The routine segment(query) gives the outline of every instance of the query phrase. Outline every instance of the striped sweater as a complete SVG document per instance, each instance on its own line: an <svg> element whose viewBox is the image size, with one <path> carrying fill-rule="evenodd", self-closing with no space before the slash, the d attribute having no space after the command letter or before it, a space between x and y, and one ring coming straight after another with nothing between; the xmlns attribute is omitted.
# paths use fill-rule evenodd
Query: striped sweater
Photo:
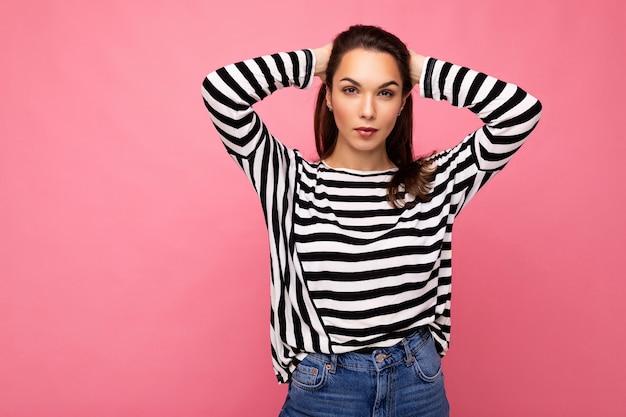
<svg viewBox="0 0 626 417"><path fill-rule="evenodd" d="M484 122L482 127L466 137L456 146L433 156L437 169L429 202L408 201L404 208L395 208L386 200L386 189L394 170L368 172L331 168L322 161L308 162L298 151L286 147L271 134L252 106L278 89L290 86L305 89L312 85L315 56L310 49L261 57L229 65L210 73L203 82L202 95L212 120L228 152L248 177L259 196L268 228L271 276L271 341L273 364L279 382L288 382L297 363L310 352L343 353L367 347L387 347L395 344L421 326L429 326L442 356L448 348L450 331L451 269L451 239L454 220L464 206L492 176L503 168L538 122L541 111L540 102L517 86L469 69L432 58L426 59L419 87L421 97L447 101L454 106L468 108Z"/></svg>

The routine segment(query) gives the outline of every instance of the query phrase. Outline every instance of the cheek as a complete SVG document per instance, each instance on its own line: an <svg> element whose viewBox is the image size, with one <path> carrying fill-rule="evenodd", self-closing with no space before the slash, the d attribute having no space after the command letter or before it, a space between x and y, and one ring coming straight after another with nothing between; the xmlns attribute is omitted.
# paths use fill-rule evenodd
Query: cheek
<svg viewBox="0 0 626 417"><path fill-rule="evenodd" d="M347 122L350 118L351 111L350 111L349 107L345 106L344 104L339 102L335 102L333 109L333 115L336 123L339 127Z"/></svg>
<svg viewBox="0 0 626 417"><path fill-rule="evenodd" d="M400 108L399 106L386 106L385 108L380 111L378 115L380 119L384 120L386 124L393 126L396 122Z"/></svg>

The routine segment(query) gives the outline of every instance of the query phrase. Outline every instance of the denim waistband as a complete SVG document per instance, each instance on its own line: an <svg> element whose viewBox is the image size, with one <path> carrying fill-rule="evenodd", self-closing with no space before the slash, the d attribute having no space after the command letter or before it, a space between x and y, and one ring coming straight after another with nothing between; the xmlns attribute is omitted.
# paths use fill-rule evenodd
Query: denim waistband
<svg viewBox="0 0 626 417"><path fill-rule="evenodd" d="M432 337L428 326L422 326L410 336L403 339L395 345L389 347L368 349L367 351L359 351L335 354L308 353L307 358L325 363L328 370L334 372L337 366L341 366L356 369L378 371L395 365L399 362L403 362L409 367L414 360L415 353L421 349Z"/></svg>

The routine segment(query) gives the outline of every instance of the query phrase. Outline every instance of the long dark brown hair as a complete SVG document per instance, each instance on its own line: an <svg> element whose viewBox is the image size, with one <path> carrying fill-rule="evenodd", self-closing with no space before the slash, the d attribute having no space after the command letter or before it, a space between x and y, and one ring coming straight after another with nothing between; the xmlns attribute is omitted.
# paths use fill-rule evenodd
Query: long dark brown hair
<svg viewBox="0 0 626 417"><path fill-rule="evenodd" d="M339 34L335 39L326 70L326 82L320 88L317 98L314 121L314 126L317 152L320 159L324 159L331 155L336 145L338 130L333 114L326 107L326 89L332 89L334 75L344 55L353 49L360 48L371 51L387 53L396 60L402 80L402 95L407 97L404 107L386 141L387 157L399 168L388 184L387 193L388 199L394 207L401 207L404 203L404 194L400 190L402 185L405 192L415 196L419 201L429 201L431 185L435 172L434 164L422 157L414 159L412 130L413 124L412 97L410 93L413 87L410 75L410 54L405 44L396 36L378 27L362 25L356 25Z"/></svg>

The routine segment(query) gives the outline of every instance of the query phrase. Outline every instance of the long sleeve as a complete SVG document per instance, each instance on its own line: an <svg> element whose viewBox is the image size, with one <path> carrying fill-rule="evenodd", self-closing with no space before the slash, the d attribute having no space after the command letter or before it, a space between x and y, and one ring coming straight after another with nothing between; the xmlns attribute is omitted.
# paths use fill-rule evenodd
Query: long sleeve
<svg viewBox="0 0 626 417"><path fill-rule="evenodd" d="M426 61L420 91L422 97L448 101L453 106L467 108L476 114L485 124L473 134L475 138L474 150L478 165L481 170L490 171L501 169L524 142L539 121L541 110L541 103L534 97L519 87L479 72L446 62L430 58Z"/></svg>
<svg viewBox="0 0 626 417"><path fill-rule="evenodd" d="M420 96L446 102L456 107L468 109L478 116L484 124L451 149L440 152L432 157L437 166L429 207L446 207L445 212L456 217L483 186L502 170L538 123L541 113L541 103L534 97L515 85L467 68L427 57L420 82ZM437 287L435 319L431 326L439 350L442 355L448 350L451 324L450 315L452 265L449 261L442 265L437 280ZM445 236L442 248L442 258L451 260L451 233ZM451 231L452 223L451 219L449 225Z"/></svg>
<svg viewBox="0 0 626 417"><path fill-rule="evenodd" d="M244 158L250 158L263 142L273 139L265 125L251 106L281 88L293 86L304 89L310 87L313 79L314 56L309 49L294 52L273 54L244 61L226 66L208 74L203 83L202 95L213 122L229 153Z"/></svg>
<svg viewBox="0 0 626 417"><path fill-rule="evenodd" d="M308 88L313 82L315 59L311 50L302 50L293 52L273 54L232 64L210 73L203 82L202 95L213 122L227 150L242 169L256 190L262 206L268 230L270 256L271 340L273 365L279 382L287 382L297 363L293 360L304 352L331 352L330 342L319 318L302 277L301 265L297 257L293 232L294 202L303 159L298 152L285 146L274 137L251 106L281 88L289 87Z"/></svg>
<svg viewBox="0 0 626 417"><path fill-rule="evenodd" d="M295 161L299 157L296 151L286 147L274 137L254 109L252 105L280 89L292 86L303 89L310 87L314 76L314 54L309 49L290 52L283 52L251 59L228 65L208 74L203 83L202 90L203 99L213 122L228 152L240 166L258 193L268 223L279 221L284 214L278 196L293 195L295 183Z"/></svg>
<svg viewBox="0 0 626 417"><path fill-rule="evenodd" d="M488 180L505 166L531 133L540 119L542 107L538 100L516 85L468 68L432 58L427 58L420 83L420 96L438 101L444 100L456 107L469 109L483 121L483 126L470 134L456 147L438 154L434 158L440 166L434 186L434 194L451 192L459 198L456 207L457 214ZM448 189L453 185L453 190Z"/></svg>

